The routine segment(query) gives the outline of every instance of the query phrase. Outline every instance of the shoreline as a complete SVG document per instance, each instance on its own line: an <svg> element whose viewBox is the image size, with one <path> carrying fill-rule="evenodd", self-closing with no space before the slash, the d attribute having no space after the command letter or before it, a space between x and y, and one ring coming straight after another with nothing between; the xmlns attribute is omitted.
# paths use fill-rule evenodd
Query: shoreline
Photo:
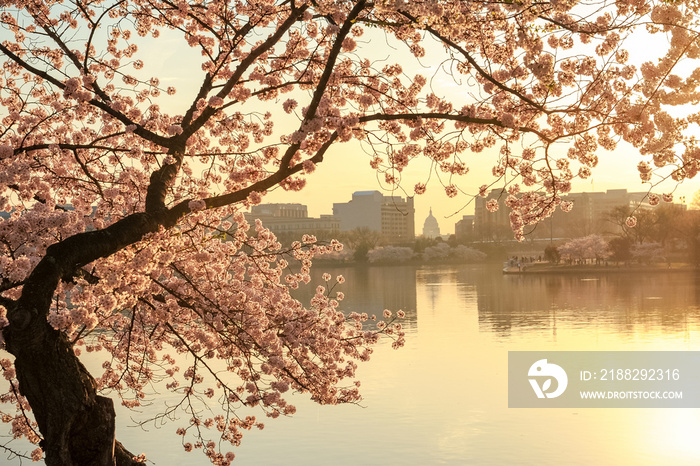
<svg viewBox="0 0 700 466"><path fill-rule="evenodd" d="M688 265L654 265L646 266L632 265L634 266L612 265L605 266L597 265L557 265L531 264L524 267L520 270L516 267L503 267L503 275L553 274L605 274L628 273L678 273L699 272L700 268Z"/></svg>

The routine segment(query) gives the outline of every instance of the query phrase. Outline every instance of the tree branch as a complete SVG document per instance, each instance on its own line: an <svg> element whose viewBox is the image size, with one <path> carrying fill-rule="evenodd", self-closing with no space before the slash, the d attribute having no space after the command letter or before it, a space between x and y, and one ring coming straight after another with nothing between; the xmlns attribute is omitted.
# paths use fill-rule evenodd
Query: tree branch
<svg viewBox="0 0 700 466"><path fill-rule="evenodd" d="M274 47L295 22L301 17L308 7L308 4L292 11L288 18L279 26L275 32L271 35L259 46L251 51L241 62L223 87L216 95L222 98L226 97L240 80L243 75L254 62L264 53ZM190 124L183 128L183 134L186 138L190 136L200 129L204 123L218 110L209 106ZM192 105L197 105L195 101ZM188 110L188 116L191 111Z"/></svg>
<svg viewBox="0 0 700 466"><path fill-rule="evenodd" d="M90 99L89 103L94 106L120 121L127 126L132 125L136 127L134 133L146 140L168 148L171 138L164 137L145 129L144 127L135 123L125 115L115 110L105 102L100 101L96 99ZM0 51L9 58L27 71L44 79L60 89L65 90L66 86L60 81L46 72L34 67L9 50L5 45L0 42Z"/></svg>
<svg viewBox="0 0 700 466"><path fill-rule="evenodd" d="M376 114L359 117L359 122L380 121L411 120L424 119L435 119L456 121L468 124L475 124L496 126L507 129L509 128L496 118L487 119L483 118L470 117L466 115L434 112L420 112L418 113L394 114ZM532 128L526 127L517 127L511 128L518 131L536 134L539 138L546 142L551 143L555 140L547 136L542 132Z"/></svg>

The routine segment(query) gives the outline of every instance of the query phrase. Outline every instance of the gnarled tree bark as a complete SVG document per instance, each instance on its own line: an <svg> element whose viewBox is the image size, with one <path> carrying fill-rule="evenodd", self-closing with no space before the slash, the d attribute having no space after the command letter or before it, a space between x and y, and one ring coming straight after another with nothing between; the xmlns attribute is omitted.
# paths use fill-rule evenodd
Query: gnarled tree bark
<svg viewBox="0 0 700 466"><path fill-rule="evenodd" d="M115 413L112 400L98 395L96 382L76 356L69 341L63 333L52 328L47 320L51 299L60 279L69 279L83 265L120 249L158 228L159 223L147 214L134 214L104 230L82 233L53 245L25 282L21 297L8 311L9 326L3 330L7 349L15 358L15 364L20 393L27 398L43 438L41 445L45 452L47 465L124 465L137 464L133 455L115 440Z"/></svg>

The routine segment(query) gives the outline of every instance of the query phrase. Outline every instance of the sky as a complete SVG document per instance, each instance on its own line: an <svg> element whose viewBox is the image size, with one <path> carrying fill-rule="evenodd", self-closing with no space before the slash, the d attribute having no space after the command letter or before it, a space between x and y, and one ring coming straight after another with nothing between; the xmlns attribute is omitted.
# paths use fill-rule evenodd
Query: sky
<svg viewBox="0 0 700 466"><path fill-rule="evenodd" d="M413 193L414 183L426 180L429 168L426 162L414 161L404 171L401 187L406 191L389 192L369 165L369 159L357 141L334 146L313 174L307 176L307 187L300 192L287 192L277 189L266 196L262 202L299 203L307 205L310 217L332 213L333 203L348 202L354 191L378 190L386 194L405 196ZM163 31L158 39L133 37L139 48L139 57L144 59L146 66L143 73L149 76L159 76L162 87L173 86L179 90L175 96L159 101L165 111L177 114L183 114L198 89L203 75L200 65L202 57L197 50L184 46L179 34ZM380 63L401 62L407 75L421 73L428 77L436 93L446 95L459 106L468 101L469 88L435 74L443 54L441 46L427 44L428 54L423 63L417 64L401 45L387 42L376 30L367 30L362 39L358 40L358 53ZM599 163L589 180L573 182L573 192L588 192L622 188L632 191L647 191L650 187L641 183L636 170L637 163L643 159L634 149L621 143L615 152L599 151ZM434 179L428 184L427 193L415 198L416 233L420 233L425 219L431 209L444 235L454 233L454 224L464 216L473 214L472 197L461 194L452 199L447 197L441 184ZM466 154L465 159L470 168L470 173L459 180L458 185L462 190L471 194L478 192L478 187L493 180L490 173L496 157L493 152L485 151L479 154ZM662 35L652 36L640 32L630 49L632 60L637 65L661 55L663 43ZM689 204L694 192L700 190L700 179L686 181L678 186L670 182L654 192L661 193L675 191L675 203L683 197ZM291 131L290 126L280 123L280 113L275 113L274 120L282 129Z"/></svg>
<svg viewBox="0 0 700 466"><path fill-rule="evenodd" d="M354 191L378 190L387 195L401 195L412 194L415 183L427 179L428 165L424 162L412 163L405 169L401 186L406 192L389 192L369 165L369 158L355 140L349 143L337 144L329 152L313 174L307 176L307 186L300 192L287 192L277 189L265 196L263 202L307 204L310 217L317 217L322 214L331 214L333 203L348 202ZM198 78L202 75L197 52L177 45L181 38L165 33L156 41L144 42L141 47L147 54L147 67L156 70L163 86L173 85L179 90L175 100L163 106L165 110L183 113L183 107L199 88ZM624 188L630 191L649 191L649 185L641 184L636 167L642 158L631 146L621 143L614 152L598 151L599 163L589 180L578 180L573 183L573 192L588 192ZM421 233L424 221L431 208L443 234L454 234L454 224L464 216L474 214L472 198L461 194L452 199L447 197L441 184L431 180L425 194L415 198L415 224L417 234ZM485 151L479 154L470 154L465 157L471 172L460 180L458 184L463 191L476 194L480 185L491 182L491 168L496 158L492 152ZM376 39L358 43L363 54L367 49L371 59L381 61L400 61L408 64L405 53L391 44ZM639 63L661 53L659 37L641 34L630 51ZM661 193L675 191L675 202L681 202L682 196L689 205L694 192L700 190L700 179L694 179L677 186L669 182L653 192ZM438 79L430 82L456 102L464 101L467 91L453 83ZM403 69L410 75L419 72L430 77L436 69L428 66L407 69ZM440 48L429 48L428 55L442 53ZM186 67L182 63L192 63Z"/></svg>
<svg viewBox="0 0 700 466"><path fill-rule="evenodd" d="M367 158L361 154L359 148L337 147L332 155L327 158L307 180L307 185L302 191L292 193L279 190L266 195L263 202L294 202L308 205L309 216L317 217L322 214L332 214L332 203L349 202L352 192L360 190L378 190L389 196L391 192L383 190L374 172L369 166ZM631 192L640 192L648 190L648 184L642 184L637 174L636 165L641 158L631 150L626 151L622 150L601 156L599 164L593 171L593 176L588 180L575 182L572 192L598 192L610 189L624 188ZM439 224L441 233L448 234L454 233L454 225L465 215L473 215L474 211L473 202L465 205L466 200L463 195L453 199L448 198L438 183L429 185L425 195L415 196L415 209L416 235L421 233L424 221L431 209ZM486 174L490 169L488 162L478 161L460 186L472 192L478 191L478 187L488 179ZM700 179L692 179L678 186L674 194L674 202L681 202L680 197L685 196L685 203L689 204L695 191L700 190ZM409 166L408 173L410 177L418 178L425 173L417 167L414 171ZM668 189L660 192L670 192L675 185L669 184ZM411 188L414 184L407 184L407 188Z"/></svg>

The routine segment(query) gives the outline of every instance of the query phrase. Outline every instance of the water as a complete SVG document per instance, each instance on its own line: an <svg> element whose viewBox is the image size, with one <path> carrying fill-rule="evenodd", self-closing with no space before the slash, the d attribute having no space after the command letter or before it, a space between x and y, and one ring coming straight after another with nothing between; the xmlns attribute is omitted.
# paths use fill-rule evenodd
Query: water
<svg viewBox="0 0 700 466"><path fill-rule="evenodd" d="M700 464L700 447L695 439L700 429L700 409L508 409L507 404L507 355L509 350L700 350L700 275L686 273L583 276L503 276L497 266L379 267L332 269L332 273L346 276L344 309L380 314L384 308L406 311L407 346L395 352L387 342L380 344L370 362L360 366L359 377L362 381L363 406L318 406L300 397L293 400L299 411L291 418L267 420L265 430L247 433L236 452L236 465L492 465ZM156 465L204 465L209 463L198 453L184 453L175 434L175 423L144 433L140 428L128 427L129 412L118 412L118 437L131 451L144 451Z"/></svg>

